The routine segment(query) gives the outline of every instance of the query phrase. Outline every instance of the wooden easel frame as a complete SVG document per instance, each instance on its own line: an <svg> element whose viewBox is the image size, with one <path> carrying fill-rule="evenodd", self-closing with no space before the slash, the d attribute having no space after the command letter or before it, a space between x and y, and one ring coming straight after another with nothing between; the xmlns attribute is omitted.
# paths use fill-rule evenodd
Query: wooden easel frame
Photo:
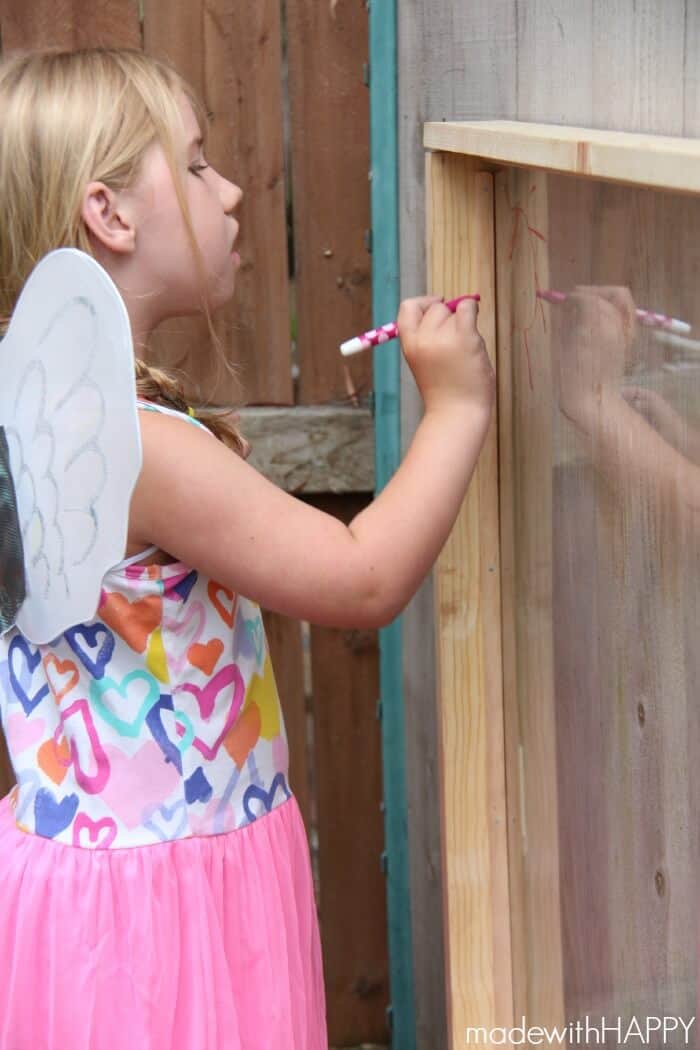
<svg viewBox="0 0 700 1050"><path fill-rule="evenodd" d="M467 496L434 571L438 717L448 1030L450 1049L492 1044L465 1040L467 1027L510 1027L520 1023L529 983L550 1019L563 1023L561 923L558 898L526 903L523 846L527 832L522 790L521 743L514 697L513 618L515 583L507 507L512 465L498 455L498 431L509 421L496 413ZM425 125L428 292L438 292L448 298L476 288L481 292L479 324L498 374L499 349L496 344L494 180L503 167L513 166L692 194L700 194L700 140L501 121L429 123ZM538 848L537 834L555 836L546 843L556 849L556 799L528 800L528 815L543 819L529 848ZM545 769L553 747L554 722L547 708L537 744ZM499 379L499 411L511 411L505 368ZM538 974L529 972L532 954L524 934L537 938Z"/></svg>

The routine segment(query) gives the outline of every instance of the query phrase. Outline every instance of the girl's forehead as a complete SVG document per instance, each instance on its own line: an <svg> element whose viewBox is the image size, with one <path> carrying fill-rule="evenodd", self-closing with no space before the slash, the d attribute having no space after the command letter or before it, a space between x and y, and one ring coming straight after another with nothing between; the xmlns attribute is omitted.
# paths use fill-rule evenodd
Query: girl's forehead
<svg viewBox="0 0 700 1050"><path fill-rule="evenodd" d="M185 145L187 146L195 139L199 137L200 133L199 124L193 108L189 100L184 96L180 96L179 103L182 116Z"/></svg>
<svg viewBox="0 0 700 1050"><path fill-rule="evenodd" d="M170 185L172 177L163 146L159 141L155 140L146 148L140 168L140 173L134 188L144 190L149 193L163 188L164 184ZM200 128L192 106L185 96L178 97L181 120L171 131L173 135L173 145L180 160L185 161L192 142L200 137Z"/></svg>

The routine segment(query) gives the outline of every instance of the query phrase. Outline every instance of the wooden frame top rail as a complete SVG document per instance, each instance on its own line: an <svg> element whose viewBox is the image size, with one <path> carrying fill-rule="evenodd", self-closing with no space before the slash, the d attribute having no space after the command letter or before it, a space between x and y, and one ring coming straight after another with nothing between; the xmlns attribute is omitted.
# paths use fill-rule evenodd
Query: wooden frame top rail
<svg viewBox="0 0 700 1050"><path fill-rule="evenodd" d="M509 165L546 169L561 173L690 193L700 193L700 140L680 137L660 136L514 121L489 121L457 122L442 121L424 123L424 146L429 149L463 154L488 161L487 168Z"/></svg>

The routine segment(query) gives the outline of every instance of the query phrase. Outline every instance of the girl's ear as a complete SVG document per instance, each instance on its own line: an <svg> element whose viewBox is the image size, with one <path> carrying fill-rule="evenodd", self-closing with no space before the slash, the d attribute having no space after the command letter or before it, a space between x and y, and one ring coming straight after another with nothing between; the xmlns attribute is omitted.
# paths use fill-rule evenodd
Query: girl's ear
<svg viewBox="0 0 700 1050"><path fill-rule="evenodd" d="M130 216L129 210L113 191L102 182L90 182L85 190L81 207L81 215L88 229L101 244L117 253L129 253L134 251L135 246L136 232Z"/></svg>

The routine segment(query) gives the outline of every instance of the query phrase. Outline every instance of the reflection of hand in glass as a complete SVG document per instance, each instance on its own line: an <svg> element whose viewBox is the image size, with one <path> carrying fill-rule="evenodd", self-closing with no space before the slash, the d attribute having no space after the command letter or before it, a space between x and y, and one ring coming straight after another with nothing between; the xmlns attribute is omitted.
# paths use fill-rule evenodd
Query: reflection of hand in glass
<svg viewBox="0 0 700 1050"><path fill-rule="evenodd" d="M618 391L635 333L636 322L635 305L628 289L619 287L599 287L580 286L561 304L563 337L556 357L559 404L565 415L588 432L595 424L594 416L605 390Z"/></svg>
<svg viewBox="0 0 700 1050"><path fill-rule="evenodd" d="M666 441L695 463L700 465L700 431L693 427L657 392L649 388L636 386L627 386L622 389L622 395L631 407L645 418L661 435Z"/></svg>
<svg viewBox="0 0 700 1050"><path fill-rule="evenodd" d="M634 336L636 324L635 304L628 289L619 287L579 287L562 304L563 334L559 344L554 340L555 366L559 404L562 411L589 439L591 459L618 491L642 490L655 502L665 503L700 532L700 470L694 458L686 458L669 441L670 429L658 433L633 406L633 398L626 398L621 386ZM678 430L680 417L672 418L670 406L663 407L654 401L653 409L663 417L664 425Z"/></svg>

